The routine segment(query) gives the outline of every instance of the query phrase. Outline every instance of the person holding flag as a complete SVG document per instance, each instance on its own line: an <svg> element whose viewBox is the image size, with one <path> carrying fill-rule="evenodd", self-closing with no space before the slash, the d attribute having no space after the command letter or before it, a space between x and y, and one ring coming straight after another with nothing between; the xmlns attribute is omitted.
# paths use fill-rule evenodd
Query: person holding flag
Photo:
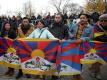
<svg viewBox="0 0 107 80"><path fill-rule="evenodd" d="M89 23L89 16L86 14L80 14L79 17L79 19L77 23L72 25L69 29L69 39L73 41L76 41L78 43L86 42L91 40L93 37L93 28ZM75 75L72 77L76 80L83 80L83 79L80 74L79 75ZM82 68L82 65L81 66Z"/></svg>
<svg viewBox="0 0 107 80"><path fill-rule="evenodd" d="M99 17L99 21L94 25L94 36L93 40L100 42L106 43L107 41L107 14L103 14ZM94 77L98 79L99 80L101 80L101 75L100 77L101 71L101 66L102 64L98 62L97 62L93 64L92 65L89 69L91 71L92 77Z"/></svg>

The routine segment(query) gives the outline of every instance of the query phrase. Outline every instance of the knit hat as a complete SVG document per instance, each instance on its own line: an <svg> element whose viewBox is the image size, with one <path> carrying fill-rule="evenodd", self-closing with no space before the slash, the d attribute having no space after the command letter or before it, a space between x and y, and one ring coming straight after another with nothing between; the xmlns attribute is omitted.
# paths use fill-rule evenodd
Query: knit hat
<svg viewBox="0 0 107 80"><path fill-rule="evenodd" d="M102 14L99 18L100 22L102 20L107 20L107 14Z"/></svg>

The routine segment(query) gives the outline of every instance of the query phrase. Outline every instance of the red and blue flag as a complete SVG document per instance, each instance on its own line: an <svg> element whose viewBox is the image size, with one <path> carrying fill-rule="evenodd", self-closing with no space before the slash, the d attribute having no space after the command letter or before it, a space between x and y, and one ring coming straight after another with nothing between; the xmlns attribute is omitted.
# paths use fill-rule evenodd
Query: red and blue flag
<svg viewBox="0 0 107 80"><path fill-rule="evenodd" d="M107 62L107 43L101 43L101 42L84 42L84 43L81 43L81 45L80 45L80 54L84 54L84 58L83 58L84 59L82 63L86 63L84 61L88 61L89 63L90 63L90 61L98 61L102 63L102 62ZM88 60L90 60L89 62ZM86 62L87 63L87 62Z"/></svg>
<svg viewBox="0 0 107 80"><path fill-rule="evenodd" d="M81 67L80 60L82 56L83 55L79 53L79 45L80 47L79 43L74 42L70 42L66 41L67 42L63 42L61 45L61 52L60 59L59 72L58 70L60 76L61 75L73 75L80 74L81 70Z"/></svg>

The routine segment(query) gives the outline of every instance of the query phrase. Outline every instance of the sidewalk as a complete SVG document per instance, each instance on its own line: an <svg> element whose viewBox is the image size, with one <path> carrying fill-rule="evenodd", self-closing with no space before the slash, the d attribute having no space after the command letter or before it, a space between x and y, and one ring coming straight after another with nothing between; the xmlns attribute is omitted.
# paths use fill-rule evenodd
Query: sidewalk
<svg viewBox="0 0 107 80"><path fill-rule="evenodd" d="M91 77L90 75L90 71L88 69L89 65L84 65L83 68L81 76L82 75L84 79L85 80L98 80L96 79ZM4 73L7 69L5 67L1 66L0 67L0 80L16 80L15 77L18 71L16 69L15 74L13 77L7 77L3 75ZM101 74L102 80L107 80L107 64L105 65L103 65L101 69L102 69ZM24 76L20 79L17 80L42 80L40 79L36 79L32 78L28 79ZM72 80L74 79L68 78L67 79L65 78L59 80Z"/></svg>

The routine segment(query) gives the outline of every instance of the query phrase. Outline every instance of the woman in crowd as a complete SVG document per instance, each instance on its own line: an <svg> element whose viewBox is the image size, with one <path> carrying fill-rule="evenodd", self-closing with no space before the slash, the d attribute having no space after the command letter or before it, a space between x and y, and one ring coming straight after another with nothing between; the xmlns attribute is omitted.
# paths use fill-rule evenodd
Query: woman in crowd
<svg viewBox="0 0 107 80"><path fill-rule="evenodd" d="M1 30L1 35L0 36L5 38L6 37L11 39L15 39L17 37L16 33L12 28L11 24L9 22L5 22L3 25L2 29ZM14 72L14 68L12 68L8 67L8 71L4 74L8 76L13 76Z"/></svg>
<svg viewBox="0 0 107 80"><path fill-rule="evenodd" d="M47 30L49 29L47 29L43 20L37 20L35 24L36 28L35 29L27 38L37 38L46 39L50 39L57 40L57 38L56 38L52 35L50 31ZM46 80L44 79L48 80L50 77L48 75L46 79L46 76L43 76L43 79ZM35 76L38 77L40 76Z"/></svg>
<svg viewBox="0 0 107 80"><path fill-rule="evenodd" d="M45 26L45 24L43 20L37 20L35 24L36 28L37 27L28 37L29 38L37 38L50 39L58 39L56 38L55 38Z"/></svg>

